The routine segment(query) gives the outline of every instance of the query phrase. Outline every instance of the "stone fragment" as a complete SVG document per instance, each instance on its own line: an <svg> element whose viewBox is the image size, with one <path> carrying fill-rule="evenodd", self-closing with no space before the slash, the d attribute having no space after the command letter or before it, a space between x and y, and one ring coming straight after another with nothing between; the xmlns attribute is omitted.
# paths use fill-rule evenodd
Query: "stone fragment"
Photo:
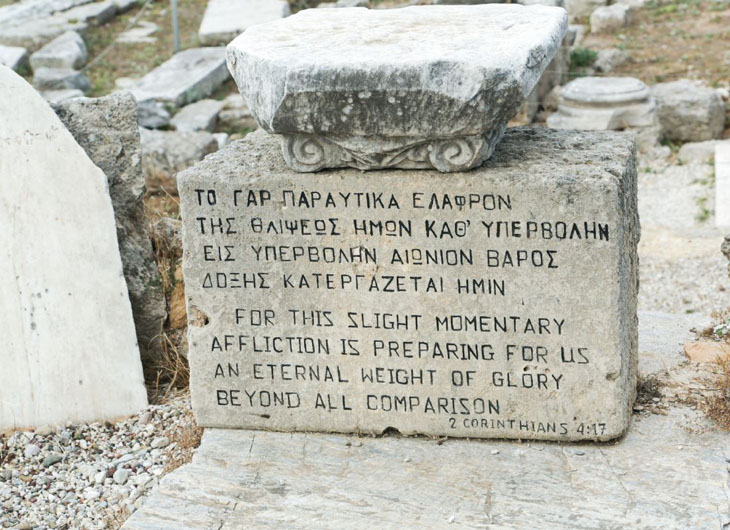
<svg viewBox="0 0 730 530"><path fill-rule="evenodd" d="M75 31L83 34L88 28L88 23L74 19L68 20L62 15L28 20L16 25L0 26L0 45L24 47L30 52L34 52L58 36L68 31Z"/></svg>
<svg viewBox="0 0 730 530"><path fill-rule="evenodd" d="M209 0L198 33L199 42L205 46L213 46L226 45L251 26L286 17L290 14L290 7L288 2L284 0Z"/></svg>
<svg viewBox="0 0 730 530"><path fill-rule="evenodd" d="M730 277L730 235L726 235L728 236L725 236L724 240L721 246L721 251L724 256L725 256L729 263L728 266L728 274Z"/></svg>
<svg viewBox="0 0 730 530"><path fill-rule="evenodd" d="M160 449L165 447L169 445L170 441L167 437L158 437L154 439L153 439L150 445L151 448L156 449Z"/></svg>
<svg viewBox="0 0 730 530"><path fill-rule="evenodd" d="M277 138L257 130L178 175L184 247L183 268L188 309L192 406L200 426L287 430L381 433L391 427L404 434L568 440L617 438L628 426L635 387L638 214L636 208L635 144L629 136L616 132L582 133L534 128L509 128L493 157L479 169L443 177L432 171L382 170L373 178L351 169L301 176L286 167L277 150ZM473 354L489 363L470 363L474 385L460 385L450 380L455 360L441 355L448 342L473 345ZM429 411L439 398L466 404L479 428ZM492 423L497 403L502 417L566 426L560 431L539 431ZM247 306L273 318L263 334L245 311L236 313L245 281ZM268 348L296 359L286 366L273 358L266 369L247 354ZM529 253L520 241L495 232L498 221L537 238ZM546 317L539 341L550 357L537 364L531 326ZM333 220L313 243L304 217ZM225 386L214 376L235 360L241 375L225 379ZM468 271L499 269L499 276L472 278L464 267L446 263L474 264ZM234 332L246 336L243 344L224 346L221 340ZM426 248L440 265L420 268ZM560 219L560 224L531 222L535 210L545 219ZM396 415L390 404L397 398L409 404ZM274 408L266 399L275 393L286 404ZM221 261L205 261L217 247L222 249ZM331 353L344 347L344 358L325 354L326 340ZM244 389L254 398L235 406ZM401 382L397 390L388 385L390 373ZM299 380L290 379L289 371L305 370ZM603 424L599 431L580 429L587 424ZM503 327L512 314L520 323ZM556 250L552 237L565 243ZM309 369L320 370L319 382ZM458 258L460 250L474 258ZM280 337L266 345L264 337Z"/></svg>
<svg viewBox="0 0 730 530"><path fill-rule="evenodd" d="M138 102L138 123L140 127L151 129L156 129L163 128L169 125L171 119L170 114L162 103L152 99Z"/></svg>
<svg viewBox="0 0 730 530"><path fill-rule="evenodd" d="M21 78L4 67L0 67L0 144L4 145L0 163L0 225L9 229L0 230L0 310L4 319L0 343L0 389L0 431L60 423L105 420L135 413L146 406L147 400L127 287L124 281L111 202L104 173L91 161L41 96Z"/></svg>
<svg viewBox="0 0 730 530"><path fill-rule="evenodd" d="M144 101L150 99L180 107L208 96L229 77L225 62L225 49L221 47L209 47L207 48L191 48L175 54L167 61L143 77L132 91L138 101Z"/></svg>
<svg viewBox="0 0 730 530"><path fill-rule="evenodd" d="M64 18L69 21L83 22L93 26L100 26L114 18L117 9L115 3L111 0L105 0L105 1L86 4L69 10L63 13Z"/></svg>
<svg viewBox="0 0 730 530"><path fill-rule="evenodd" d="M717 227L730 227L730 142L719 142L715 147L715 222Z"/></svg>
<svg viewBox="0 0 730 530"><path fill-rule="evenodd" d="M28 59L28 53L25 48L12 46L6 46L0 45L0 65L3 65L11 69L16 71L26 63Z"/></svg>
<svg viewBox="0 0 730 530"><path fill-rule="evenodd" d="M24 456L27 458L32 458L36 456L40 453L41 450L39 446L34 444L27 444L24 450Z"/></svg>
<svg viewBox="0 0 730 530"><path fill-rule="evenodd" d="M214 132L223 103L219 101L210 99L203 99L184 107L171 119L171 125L178 131L184 132L197 131L205 131Z"/></svg>
<svg viewBox="0 0 730 530"><path fill-rule="evenodd" d="M52 68L73 69L79 69L87 61L88 55L86 46L82 38L77 32L69 31L59 36L31 55L30 60L30 65L34 71L42 67Z"/></svg>
<svg viewBox="0 0 730 530"><path fill-rule="evenodd" d="M51 104L56 104L75 98L80 97L84 97L84 93L78 89L63 89L59 90L52 90L42 91L41 94L45 100Z"/></svg>
<svg viewBox="0 0 730 530"><path fill-rule="evenodd" d="M123 268L133 312L138 345L144 362L151 366L160 360L160 338L167 313L159 272L148 233L144 207L145 180L142 170L142 159L139 130L137 124L137 107L134 99L128 92L113 94L99 99L79 98L57 105L54 109L76 140L84 149L89 157L106 175L116 221L117 233Z"/></svg>
<svg viewBox="0 0 730 530"><path fill-rule="evenodd" d="M49 453L44 459L42 463L42 467L47 468L53 465L62 461L64 457L58 453Z"/></svg>
<svg viewBox="0 0 730 530"><path fill-rule="evenodd" d="M224 147L228 144L230 140L230 136L226 133L214 133L213 135L216 140L218 145L218 149L222 149Z"/></svg>
<svg viewBox="0 0 730 530"><path fill-rule="evenodd" d="M119 15L127 12L135 7L140 5L139 0L112 0L114 5L116 9L116 13Z"/></svg>
<svg viewBox="0 0 730 530"><path fill-rule="evenodd" d="M164 191L173 195L177 195L176 174L189 167L209 154L217 151L218 142L211 133L203 131L193 132L159 131L152 131L141 128L142 160L142 165L148 190L152 192Z"/></svg>
<svg viewBox="0 0 730 530"><path fill-rule="evenodd" d="M656 115L656 104L650 96L648 87L638 79L625 77L582 77L569 82L561 91L558 112L548 116L547 126L556 129L597 130L616 130L631 129L636 131L640 147L644 150L648 150L657 143L659 132Z"/></svg>
<svg viewBox="0 0 730 530"><path fill-rule="evenodd" d="M41 67L34 71L33 84L40 91L51 90L76 89L85 93L92 87L87 76L83 73L79 71L65 68L51 68Z"/></svg>
<svg viewBox="0 0 730 530"><path fill-rule="evenodd" d="M583 19L589 17L597 8L606 6L609 3L608 0L565 0L565 8L570 16L570 20L573 21L577 19Z"/></svg>
<svg viewBox="0 0 730 530"><path fill-rule="evenodd" d="M714 90L701 81L682 79L677 81L657 84L651 87L651 94L656 99L658 117L664 138L675 141L692 142L708 140L721 137L724 127L725 109L720 95Z"/></svg>
<svg viewBox="0 0 730 530"><path fill-rule="evenodd" d="M609 48L600 50L593 65L597 72L609 73L618 67L621 66L629 61L629 55L625 52L617 48Z"/></svg>
<svg viewBox="0 0 730 530"><path fill-rule="evenodd" d="M228 46L228 65L252 114L266 131L282 135L282 150L288 166L298 171L314 171L334 167L354 167L365 170L391 167L410 168L435 168L442 172L471 169L487 159L503 134L508 120L515 116L558 49L568 26L565 11L559 8L495 4L468 7L450 6L420 6L389 10L349 9L309 9L287 18L250 28Z"/></svg>
<svg viewBox="0 0 730 530"><path fill-rule="evenodd" d="M690 361L697 363L712 363L730 360L730 344L718 342L706 341L696 341L694 342L689 342L684 345L684 353Z"/></svg>
<svg viewBox="0 0 730 530"><path fill-rule="evenodd" d="M617 30L633 23L634 13L634 8L624 4L612 4L612 5L596 8L590 16L590 27L592 33L597 33Z"/></svg>
<svg viewBox="0 0 730 530"><path fill-rule="evenodd" d="M126 484L128 480L131 473L130 469L122 468L118 468L114 473L112 478L116 484L121 485Z"/></svg>
<svg viewBox="0 0 730 530"><path fill-rule="evenodd" d="M730 141L716 140L708 140L700 142L687 142L679 149L678 156L679 160L684 164L711 164L714 162L716 145L723 143L730 143Z"/></svg>
<svg viewBox="0 0 730 530"><path fill-rule="evenodd" d="M156 24L148 21L138 21L136 26L125 31L119 35L117 42L131 44L148 43L152 43L156 42L157 38L152 36L159 28Z"/></svg>
<svg viewBox="0 0 730 530"><path fill-rule="evenodd" d="M27 1L13 3L0 8L0 25L17 24L49 16L55 13L65 11L81 5L89 3L92 0L25 0Z"/></svg>

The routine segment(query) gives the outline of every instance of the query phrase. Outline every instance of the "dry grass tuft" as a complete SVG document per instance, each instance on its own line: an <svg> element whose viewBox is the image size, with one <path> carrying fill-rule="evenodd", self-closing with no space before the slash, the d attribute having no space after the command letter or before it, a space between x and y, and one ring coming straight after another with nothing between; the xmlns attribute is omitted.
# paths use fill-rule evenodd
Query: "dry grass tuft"
<svg viewBox="0 0 730 530"><path fill-rule="evenodd" d="M719 368L715 387L716 393L699 404L705 415L711 419L722 429L726 431L730 431L730 360L727 359L717 362Z"/></svg>

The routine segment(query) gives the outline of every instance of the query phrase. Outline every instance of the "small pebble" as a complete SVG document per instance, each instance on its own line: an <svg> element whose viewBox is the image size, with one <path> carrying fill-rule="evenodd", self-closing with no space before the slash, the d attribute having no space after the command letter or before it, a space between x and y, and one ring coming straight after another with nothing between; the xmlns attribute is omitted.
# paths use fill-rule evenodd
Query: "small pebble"
<svg viewBox="0 0 730 530"><path fill-rule="evenodd" d="M55 453L49 453L44 459L42 465L45 469L57 463L62 461L63 458L61 454Z"/></svg>
<svg viewBox="0 0 730 530"><path fill-rule="evenodd" d="M116 484L123 485L127 482L131 472L130 469L120 468L113 474L113 479Z"/></svg>
<svg viewBox="0 0 730 530"><path fill-rule="evenodd" d="M29 444L25 446L24 454L26 458L31 458L38 455L40 452L40 447L34 444Z"/></svg>
<svg viewBox="0 0 730 530"><path fill-rule="evenodd" d="M158 437L153 440L151 444L150 444L153 449L158 449L166 447L170 442L168 438L166 437Z"/></svg>
<svg viewBox="0 0 730 530"><path fill-rule="evenodd" d="M497 455L501 452L499 450L495 449L491 451L491 454L493 455Z"/></svg>

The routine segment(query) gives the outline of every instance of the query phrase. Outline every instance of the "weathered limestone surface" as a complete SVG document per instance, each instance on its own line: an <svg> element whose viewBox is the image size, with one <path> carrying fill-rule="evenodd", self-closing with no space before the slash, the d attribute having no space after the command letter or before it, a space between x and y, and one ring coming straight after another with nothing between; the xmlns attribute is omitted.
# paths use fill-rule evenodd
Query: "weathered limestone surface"
<svg viewBox="0 0 730 530"><path fill-rule="evenodd" d="M559 48L568 25L564 9L551 7L489 4L477 6L419 6L388 10L356 8L306 10L284 19L250 28L228 46L228 64L246 103L261 126L269 132L282 134L282 150L288 166L305 173L333 167L380 168L435 168L446 173L474 168L490 156L510 119L514 117Z"/></svg>
<svg viewBox="0 0 730 530"><path fill-rule="evenodd" d="M177 107L191 103L208 96L229 77L225 59L225 49L221 47L209 47L188 49L174 55L167 61L143 77L132 92L140 103L150 99L165 103L169 103Z"/></svg>
<svg viewBox="0 0 730 530"><path fill-rule="evenodd" d="M701 81L683 79L678 81L656 84L651 87L651 94L656 100L658 117L661 124L663 136L668 139L676 141L703 141L721 137L724 127L725 110L723 102L718 92Z"/></svg>
<svg viewBox="0 0 730 530"><path fill-rule="evenodd" d="M493 158L480 169L445 177L433 171L382 171L366 177L355 169L302 176L286 168L276 149L277 139L260 131L228 146L178 176L184 231L185 255L183 267L188 308L192 404L199 423L203 426L380 433L392 426L403 433L477 437L540 438L564 440L617 438L627 429L634 390L636 351L637 237L635 147L629 136L618 133L582 133L519 128L509 130ZM455 399L467 409L429 410L439 399ZM256 326L256 310L273 312L271 325ZM269 392L284 393L287 406L268 404ZM535 429L495 423L499 419L525 420ZM461 382L451 371L472 372L473 382ZM460 353L467 344L479 351L479 360ZM310 366L322 372L319 383L311 379ZM239 376L230 377L229 363L238 363ZM540 424L558 425L558 431L545 432ZM297 364L306 374L290 380ZM532 353L538 345L546 356L539 360ZM503 316L516 325L500 329ZM488 401L501 412L481 410ZM533 333L530 322L547 326ZM439 354L455 347L451 357ZM256 196L271 199L253 204ZM329 369L335 380L324 379Z"/></svg>
<svg viewBox="0 0 730 530"><path fill-rule="evenodd" d="M103 171L107 178L116 221L117 234L123 266L133 312L138 342L143 360L159 361L159 344L163 325L167 315L166 306L159 273L148 233L143 200L145 185L141 159L140 137L137 122L137 104L130 93L118 93L101 98L78 98L56 105L54 109L63 122L94 163Z"/></svg>
<svg viewBox="0 0 730 530"><path fill-rule="evenodd" d="M616 444L555 444L534 442L519 444L495 441L418 439L397 437L361 438L340 435L284 434L255 431L207 430L192 463L166 476L147 501L123 526L124 530L276 528L433 528L573 530L577 529L688 530L715 530L730 522L727 489L728 435L708 428L708 423L684 405L663 404L658 414L645 411L636 415L627 436ZM690 367L683 358L681 342L695 324L682 315L644 314L639 314L639 362L644 376L684 378ZM655 360L645 364L645 355Z"/></svg>
<svg viewBox="0 0 730 530"><path fill-rule="evenodd" d="M86 46L81 36L72 30L61 35L30 56L30 63L33 70L43 67L52 68L78 69L86 62L88 55Z"/></svg>
<svg viewBox="0 0 730 530"><path fill-rule="evenodd" d="M200 26L198 36L201 44L207 46L226 45L248 28L252 26L288 16L290 12L289 2L283 0L210 0L208 4Z"/></svg>
<svg viewBox="0 0 730 530"><path fill-rule="evenodd" d="M70 421L96 421L131 414L146 406L147 400L127 287L124 280L111 202L104 173L94 165L41 96L15 73L0 66L0 162L0 309L4 317L3 332L0 336L0 390L0 431Z"/></svg>
<svg viewBox="0 0 730 530"><path fill-rule="evenodd" d="M720 142L715 147L715 206L716 212L715 217L717 226L724 227L730 227L730 142Z"/></svg>

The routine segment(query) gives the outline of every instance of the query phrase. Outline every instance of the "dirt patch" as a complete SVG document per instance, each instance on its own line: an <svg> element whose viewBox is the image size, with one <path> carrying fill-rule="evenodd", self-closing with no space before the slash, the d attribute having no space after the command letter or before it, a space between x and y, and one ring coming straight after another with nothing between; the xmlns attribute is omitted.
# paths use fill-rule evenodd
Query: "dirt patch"
<svg viewBox="0 0 730 530"><path fill-rule="evenodd" d="M140 78L174 54L172 24L169 3L164 1L156 2L149 1L123 15L117 17L103 26L90 28L85 37L91 61L85 70L93 85L89 97L98 97L110 93L115 87L115 79L121 77ZM201 20L207 4L206 0L178 0L178 16L182 50L199 46L197 34ZM155 23L160 28L151 35L157 39L152 43L124 43L116 42L117 37L135 20Z"/></svg>
<svg viewBox="0 0 730 530"><path fill-rule="evenodd" d="M586 48L597 50L603 48L616 47L628 53L631 58L630 62L614 70L610 75L626 75L639 78L646 83L651 84L676 80L680 78L699 78L707 80L712 86L727 86L730 79L730 5L713 2L703 2L699 0L681 0L674 2L650 2L642 9L637 10L636 22L630 26L612 34L588 34L581 45Z"/></svg>

